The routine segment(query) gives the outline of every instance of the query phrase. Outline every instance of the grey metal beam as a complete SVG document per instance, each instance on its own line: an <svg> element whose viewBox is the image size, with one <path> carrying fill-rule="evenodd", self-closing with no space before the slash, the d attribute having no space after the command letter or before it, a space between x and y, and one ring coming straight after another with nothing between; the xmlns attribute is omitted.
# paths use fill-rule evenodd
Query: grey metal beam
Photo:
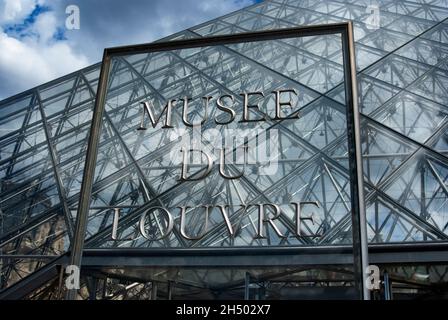
<svg viewBox="0 0 448 320"><path fill-rule="evenodd" d="M320 268L330 266L345 266L350 267L352 263L352 246L339 246L260 248L253 248L242 247L238 248L180 249L84 249L83 266L88 274L97 267L162 267L184 268L195 267L229 267L280 266L302 266ZM448 265L448 242L439 242L437 243L415 243L373 244L369 245L370 263L387 266L402 265ZM63 265L67 262L68 255L64 255L43 268L23 279L14 285L0 292L0 299L18 299L24 297L50 280L59 277L58 266Z"/></svg>
<svg viewBox="0 0 448 320"><path fill-rule="evenodd" d="M58 277L59 273L58 266L64 263L66 259L66 255L63 255L54 260L50 263L26 277L9 287L1 291L0 292L0 300L15 300L22 299L32 292L40 287L49 281Z"/></svg>
<svg viewBox="0 0 448 320"><path fill-rule="evenodd" d="M95 171L97 157L97 153L101 132L103 111L105 107L105 96L99 93L105 91L107 86L110 66L110 60L105 51L99 79L98 90L95 106L95 110L92 120L85 165L83 177L83 182L81 187L79 207L77 214L74 238L71 248L71 252L70 265L80 267L81 263L87 225L91 194ZM77 290L72 289L67 291L66 299L70 300L74 300L77 294Z"/></svg>
<svg viewBox="0 0 448 320"><path fill-rule="evenodd" d="M354 267L355 281L361 299L370 300L370 291L366 288L367 272L367 267L369 264L367 232L365 200L364 194L362 158L360 130L360 115L358 107L358 83L356 77L356 60L354 42L354 32L352 22L349 22L347 27L342 34L345 87L345 94L347 113L347 126L349 157L350 183L352 222Z"/></svg>
<svg viewBox="0 0 448 320"><path fill-rule="evenodd" d="M111 266L122 267L220 267L289 266L307 266L352 265L353 259L352 247L348 245L338 246L330 246L290 247L268 248L241 247L232 248L217 248L205 249L201 248L187 249L124 249L119 248L109 249L84 249L83 267L106 267ZM390 265L408 264L412 265L431 264L448 264L448 242L433 243L385 244L369 244L369 262L373 264Z"/></svg>
<svg viewBox="0 0 448 320"><path fill-rule="evenodd" d="M69 208L67 201L65 189L62 181L61 176L58 165L56 152L52 143L53 139L49 130L46 117L41 100L40 93L36 90L36 95L42 120L42 124L47 142L47 146L51 161L53 169L54 179L55 179L58 192L59 199L62 206L64 219L70 242L71 244L73 239L74 228Z"/></svg>

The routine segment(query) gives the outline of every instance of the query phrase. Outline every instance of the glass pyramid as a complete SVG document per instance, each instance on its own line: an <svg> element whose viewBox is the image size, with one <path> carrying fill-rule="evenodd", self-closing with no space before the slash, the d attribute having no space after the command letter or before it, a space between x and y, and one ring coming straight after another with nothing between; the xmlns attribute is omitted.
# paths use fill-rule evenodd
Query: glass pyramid
<svg viewBox="0 0 448 320"><path fill-rule="evenodd" d="M350 211L347 207L348 196L347 147L337 123L346 120L341 116L340 105L344 99L341 49L336 35L276 42L274 46L232 46L224 50L207 49L131 56L114 61L93 189L85 248L131 247L136 248L171 247L180 248L285 245L333 245L351 243ZM160 40L165 41L307 25L327 24L350 20L354 22L361 115L362 142L369 243L408 243L448 241L448 0L372 1L330 0L318 1L296 0L272 0L259 3ZM6 289L67 252L73 235L89 132L101 64L96 64L0 102L0 245L1 289ZM282 176L266 178L249 177L248 186L212 185L212 178L205 187L180 189L170 169L163 169L167 162L168 152L162 147L168 136L160 130L137 135L129 123L140 116L139 102L143 96L152 95L163 101L173 90L179 94L194 90L196 95L204 95L213 86L223 92L232 92L242 86L241 81L261 83L267 91L275 82L293 80L298 73L303 90L301 98L309 127L280 129L283 147L299 155L296 161L282 164ZM325 205L317 226L309 224L309 231L325 231L325 237L298 242L280 239L274 234L261 242L244 235L251 227L250 214L235 240L223 240L219 230L198 241L185 241L174 235L162 241L139 239L118 244L110 239L113 212L110 207L125 206L121 214L131 223L134 212L147 201L175 204L186 197L200 197L204 192L228 188L227 193L255 199L265 193L279 199L300 189L299 185L306 186L302 195L312 195ZM118 235L124 239L136 232L134 226L124 224ZM293 135L295 128L308 134ZM269 63L269 70L262 69Z"/></svg>

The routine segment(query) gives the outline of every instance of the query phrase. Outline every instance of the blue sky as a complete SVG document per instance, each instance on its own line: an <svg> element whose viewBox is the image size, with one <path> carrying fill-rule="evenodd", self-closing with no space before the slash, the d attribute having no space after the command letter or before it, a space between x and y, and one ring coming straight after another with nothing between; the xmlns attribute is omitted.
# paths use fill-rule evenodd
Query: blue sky
<svg viewBox="0 0 448 320"><path fill-rule="evenodd" d="M91 0L0 0L0 100L99 61L104 48L128 44L149 42L249 5L261 0ZM66 9L68 5L77 5L80 11L80 30L67 30L65 24L67 18Z"/></svg>

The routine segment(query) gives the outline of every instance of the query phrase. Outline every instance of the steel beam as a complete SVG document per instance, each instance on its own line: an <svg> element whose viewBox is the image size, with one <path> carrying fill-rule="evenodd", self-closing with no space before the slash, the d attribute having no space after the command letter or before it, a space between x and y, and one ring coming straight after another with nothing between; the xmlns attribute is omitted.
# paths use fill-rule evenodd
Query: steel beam
<svg viewBox="0 0 448 320"><path fill-rule="evenodd" d="M71 252L70 265L81 266L82 254L86 232L92 187L95 174L95 170L97 158L97 152L100 138L102 123L103 111L105 107L105 97L104 93L107 86L110 67L110 59L105 50L101 69L95 106L90 132L83 177L83 182L81 187L79 207L77 213L74 237ZM66 300L75 300L77 292L76 289L67 290Z"/></svg>
<svg viewBox="0 0 448 320"><path fill-rule="evenodd" d="M341 246L320 246L298 247L260 248L249 247L221 248L156 249L123 249L119 248L105 249L84 249L83 266L88 267L180 267L245 267L294 266L314 266L318 267L336 265L350 266L353 262L352 248L349 244ZM435 265L448 265L448 243L422 243L394 244L369 244L369 261L374 264L383 265L422 265L426 264Z"/></svg>

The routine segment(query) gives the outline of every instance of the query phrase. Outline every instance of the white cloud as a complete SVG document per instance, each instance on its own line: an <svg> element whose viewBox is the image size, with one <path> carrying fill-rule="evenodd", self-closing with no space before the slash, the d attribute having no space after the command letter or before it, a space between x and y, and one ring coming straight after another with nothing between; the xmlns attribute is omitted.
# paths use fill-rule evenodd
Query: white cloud
<svg viewBox="0 0 448 320"><path fill-rule="evenodd" d="M86 66L90 63L86 57L74 54L72 48L66 43L55 43L48 45L41 42L32 40L22 41L9 36L4 33L0 33L0 93L4 94L20 92Z"/></svg>
<svg viewBox="0 0 448 320"><path fill-rule="evenodd" d="M104 1L78 0L0 0L0 100L99 61L104 48L120 45L149 42L230 12L251 4L254 0L133 0L131 6L128 1L116 0L108 0L106 6ZM81 30L65 30L64 41L53 37L65 27L66 7L71 4L79 5L81 17ZM38 15L34 14L35 21L24 23L37 6L46 7Z"/></svg>
<svg viewBox="0 0 448 320"><path fill-rule="evenodd" d="M54 36L58 29L59 24L54 11L45 11L36 16L34 23L28 25L24 24L25 19L31 14L38 4L45 5L44 0L7 0L2 2L0 20L3 26L9 26L14 31L6 32L0 29L0 99L28 89L89 65L87 57L79 53L75 53L68 41L55 41ZM14 30L18 24L22 29L16 32Z"/></svg>
<svg viewBox="0 0 448 320"><path fill-rule="evenodd" d="M58 25L57 20L55 16L52 12L45 12L38 16L35 22L31 29L39 35L38 43L46 43L52 40L53 36L57 29Z"/></svg>
<svg viewBox="0 0 448 320"><path fill-rule="evenodd" d="M12 23L17 22L22 20L30 14L33 10L38 2L35 0L3 0L0 4L0 23Z"/></svg>

